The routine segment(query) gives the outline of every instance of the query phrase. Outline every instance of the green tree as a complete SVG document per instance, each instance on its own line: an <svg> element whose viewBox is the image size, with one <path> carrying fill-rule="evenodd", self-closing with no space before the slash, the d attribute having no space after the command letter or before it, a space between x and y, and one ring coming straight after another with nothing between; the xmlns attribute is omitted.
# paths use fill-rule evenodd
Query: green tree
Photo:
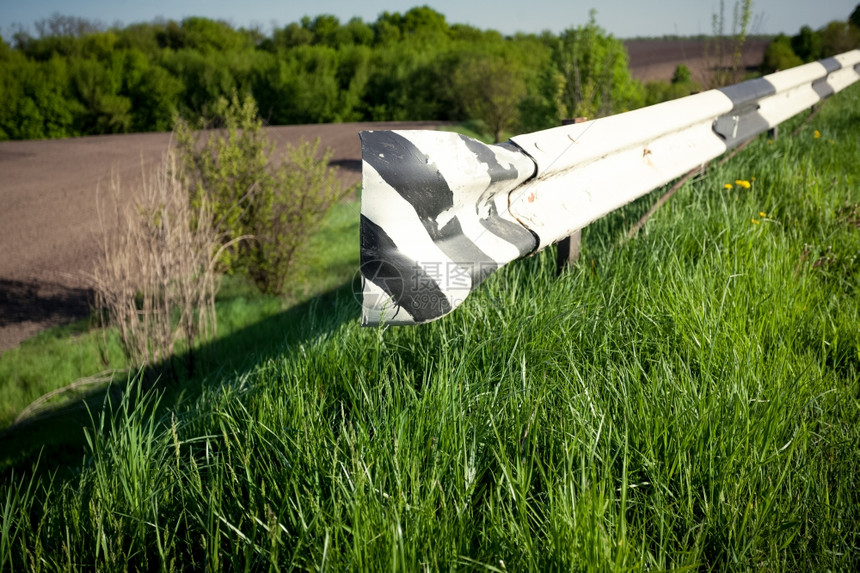
<svg viewBox="0 0 860 573"><path fill-rule="evenodd" d="M283 124L335 122L340 121L343 114L349 111L341 108L342 95L338 81L338 52L330 47L319 45L308 45L295 48L268 62L253 82L254 92L259 99L262 112L272 123Z"/></svg>
<svg viewBox="0 0 860 573"><path fill-rule="evenodd" d="M12 50L10 46L5 41L1 35L0 37L0 61L6 61L11 58Z"/></svg>
<svg viewBox="0 0 860 573"><path fill-rule="evenodd" d="M820 32L821 36L821 57L828 57L843 53L860 46L860 29L852 26L847 22L837 21L829 22Z"/></svg>
<svg viewBox="0 0 860 573"><path fill-rule="evenodd" d="M347 33L351 43L366 46L370 46L374 40L374 34L373 29L360 18L354 17L344 26L345 33Z"/></svg>
<svg viewBox="0 0 860 573"><path fill-rule="evenodd" d="M560 120L568 115L563 100L565 85L565 79L555 66L546 66L541 68L536 77L530 82L528 92L520 104L520 127L522 131L529 132L560 126Z"/></svg>
<svg viewBox="0 0 860 573"><path fill-rule="evenodd" d="M597 25L595 19L596 12L592 10L588 24L561 33L556 50L556 64L565 81L562 95L563 113L569 117L585 117L594 118L628 110L640 106L642 101L642 86L631 77L628 66L628 58L624 45Z"/></svg>
<svg viewBox="0 0 860 573"><path fill-rule="evenodd" d="M172 50L179 50L186 47L186 30L177 22L171 20L156 32L156 40L160 48Z"/></svg>
<svg viewBox="0 0 860 573"><path fill-rule="evenodd" d="M137 50L145 55L149 58L156 58L161 48L159 45L158 35L163 26L153 23L136 23L116 31L118 38L117 43L117 47L121 49Z"/></svg>
<svg viewBox="0 0 860 573"><path fill-rule="evenodd" d="M376 35L377 42L381 44L397 43L407 39L419 39L424 43L436 43L443 42L448 39L450 29L444 16L440 13L427 6L413 8L403 14L384 12L379 16L373 27Z"/></svg>
<svg viewBox="0 0 860 573"><path fill-rule="evenodd" d="M766 48L761 69L762 73L771 73L777 71L791 68L802 64L803 62L793 51L788 37L783 34L779 34Z"/></svg>
<svg viewBox="0 0 860 573"><path fill-rule="evenodd" d="M817 60L821 58L822 48L822 36L820 32L815 32L808 26L803 26L800 30L798 34L792 37L790 44L793 51L799 58L805 62L809 62Z"/></svg>
<svg viewBox="0 0 860 573"><path fill-rule="evenodd" d="M351 35L347 32L342 30L339 19L332 15L325 14L317 16L312 21L308 18L303 19L302 26L312 33L314 44L334 47L351 42Z"/></svg>
<svg viewBox="0 0 860 573"><path fill-rule="evenodd" d="M502 132L515 126L519 119L520 104L526 93L524 73L516 63L497 54L470 54L463 58L455 73L454 80L457 94L470 118L482 120L488 127L496 142L501 141Z"/></svg>
<svg viewBox="0 0 860 573"><path fill-rule="evenodd" d="M0 65L0 137L11 139L35 139L67 137L80 134L76 127L76 118L84 109L69 90L69 72L66 59L56 56L45 62L31 61L19 52L12 52L9 58Z"/></svg>
<svg viewBox="0 0 860 573"><path fill-rule="evenodd" d="M123 54L115 53L108 60L101 62L91 58L83 59L77 58L70 60L70 72L74 95L83 105L84 111L77 116L76 121L78 129L81 133L92 134L126 133L132 127L131 100L121 93L123 85Z"/></svg>
<svg viewBox="0 0 860 573"><path fill-rule="evenodd" d="M226 22L197 17L183 19L181 26L183 41L182 47L194 49L204 53L248 50L253 48L253 43L249 35L235 29Z"/></svg>
<svg viewBox="0 0 860 573"><path fill-rule="evenodd" d="M132 131L168 131L172 129L174 117L178 110L179 98L183 88L182 82L156 63L151 62L143 53L136 49L124 51L123 92L131 102L132 120Z"/></svg>
<svg viewBox="0 0 860 573"><path fill-rule="evenodd" d="M314 35L312 31L296 23L291 23L279 30L275 30L273 37L270 43L264 44L265 48L271 51L285 50L299 46L311 44L314 39Z"/></svg>
<svg viewBox="0 0 860 573"><path fill-rule="evenodd" d="M860 4L858 4L852 12L849 18L849 23L856 28L860 29Z"/></svg>
<svg viewBox="0 0 860 573"><path fill-rule="evenodd" d="M458 59L447 43L425 43L424 38L409 38L394 45L379 45L374 49L369 62L369 76L363 100L364 117L379 121L391 120L448 119L451 115L453 102L449 99L451 78Z"/></svg>
<svg viewBox="0 0 860 573"><path fill-rule="evenodd" d="M375 37L375 41L377 45L390 45L395 44L401 41L402 35L400 27L401 15L398 13L383 12L372 26Z"/></svg>
<svg viewBox="0 0 860 573"><path fill-rule="evenodd" d="M431 38L448 35L449 29L445 16L439 12L425 5L426 6L416 7L411 9L404 14L401 22L401 28L405 36L425 36Z"/></svg>

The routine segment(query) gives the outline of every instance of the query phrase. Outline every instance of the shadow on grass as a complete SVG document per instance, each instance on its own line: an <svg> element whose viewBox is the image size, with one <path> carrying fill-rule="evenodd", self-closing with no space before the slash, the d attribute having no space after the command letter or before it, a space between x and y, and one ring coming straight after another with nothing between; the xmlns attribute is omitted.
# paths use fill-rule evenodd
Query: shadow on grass
<svg viewBox="0 0 860 573"><path fill-rule="evenodd" d="M160 407L162 411L168 411L184 401L198 396L205 385L219 382L219 373L234 376L250 371L260 361L286 353L303 342L335 330L345 323L359 318L360 310L353 297L353 285L347 283L303 303L216 340L197 354L194 376L187 376L175 365L188 363L186 355L178 355L140 375L143 390L161 389ZM133 376L129 375L123 379L15 424L0 432L0 476L8 478L14 468L16 475L30 472L38 458L38 473L44 475L58 470L61 478L71 476L84 457L86 443L84 429L92 427L102 411L115 412ZM158 373L178 372L175 378L168 379Z"/></svg>
<svg viewBox="0 0 860 573"><path fill-rule="evenodd" d="M93 297L92 289L71 287L56 282L44 281L20 280L0 277L0 354L18 344L32 334L32 329L26 325L38 324L43 328L50 326L65 325L89 316L89 303Z"/></svg>

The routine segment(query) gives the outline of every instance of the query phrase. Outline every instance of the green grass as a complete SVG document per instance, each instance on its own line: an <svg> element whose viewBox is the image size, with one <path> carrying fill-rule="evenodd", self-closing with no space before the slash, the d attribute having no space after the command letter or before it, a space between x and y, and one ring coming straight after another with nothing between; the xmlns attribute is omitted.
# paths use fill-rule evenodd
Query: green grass
<svg viewBox="0 0 860 573"><path fill-rule="evenodd" d="M640 201L586 228L582 261L558 280L551 251L517 262L496 273L452 315L422 327L361 329L348 287L289 313L289 330L251 324L222 339L222 348L244 348L244 359L213 372L192 391L135 393L136 384L87 423L86 456L70 471L42 474L22 463L0 485L0 569L362 570L660 570L669 569L854 571L860 563L860 330L860 85L836 96L800 135L770 144L761 138L731 161L683 187L632 242L620 239L655 197ZM750 189L723 189L723 183L755 177ZM248 340L266 341L271 349L254 351Z"/></svg>
<svg viewBox="0 0 860 573"><path fill-rule="evenodd" d="M101 373L128 368L116 336L109 333L106 340L90 318L66 326L49 329L0 355L0 429L8 427L25 408L40 397ZM239 276L223 276L216 303L218 322L218 338L222 339L266 319L279 316L285 311L339 287L352 278L358 265L358 223L359 201L351 200L335 207L326 218L320 231L312 237L309 251L297 267L296 280L284 298L262 295L249 279ZM220 353L217 359L220 364L244 361L242 350L234 351L227 346L227 354ZM256 347L262 337L277 337L283 334L284 326L276 321L271 327L275 332L259 333L252 342ZM67 399L75 393L70 391L58 396L56 401ZM82 387L81 391L93 389L90 385Z"/></svg>

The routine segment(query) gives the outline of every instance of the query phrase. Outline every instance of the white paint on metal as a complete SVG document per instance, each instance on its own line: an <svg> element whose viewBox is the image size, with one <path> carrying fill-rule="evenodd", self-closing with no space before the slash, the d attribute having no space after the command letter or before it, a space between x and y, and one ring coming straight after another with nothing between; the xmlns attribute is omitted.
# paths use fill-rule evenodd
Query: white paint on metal
<svg viewBox="0 0 860 573"><path fill-rule="evenodd" d="M622 150L646 144L669 133L676 132L701 123L713 121L716 117L730 112L733 106L732 101L722 93L714 90L608 117L517 136L510 139L534 159L538 165L537 178L603 159Z"/></svg>
<svg viewBox="0 0 860 573"><path fill-rule="evenodd" d="M858 51L858 57L850 65L834 72L827 78L827 82L835 92L839 92L856 81L860 80L860 74L854 66L860 65L860 51Z"/></svg>
<svg viewBox="0 0 860 573"><path fill-rule="evenodd" d="M361 210L363 215L384 229L401 250L421 252L436 260L448 259L424 230L423 225L410 204L380 176L378 172L366 162L362 163L364 189L373 188L373 194L363 193Z"/></svg>
<svg viewBox="0 0 860 573"><path fill-rule="evenodd" d="M711 119L673 133L667 134L653 141L610 154L601 160L528 182L511 193L510 211L522 224L535 232L540 238L539 250L569 235L576 230L679 176L726 151L726 145L711 131Z"/></svg>

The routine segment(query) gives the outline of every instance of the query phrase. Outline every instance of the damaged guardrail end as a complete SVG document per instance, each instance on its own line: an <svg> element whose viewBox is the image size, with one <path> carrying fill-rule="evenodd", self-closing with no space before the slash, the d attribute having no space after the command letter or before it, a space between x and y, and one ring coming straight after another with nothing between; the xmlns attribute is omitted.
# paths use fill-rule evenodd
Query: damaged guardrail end
<svg viewBox="0 0 860 573"><path fill-rule="evenodd" d="M436 319L452 311L484 280L499 267L534 250L537 245L536 237L509 214L508 198L510 191L534 175L536 167L531 159L511 144L489 145L455 133L430 131L366 131L361 133L363 178L361 223L362 325L416 324Z"/></svg>

